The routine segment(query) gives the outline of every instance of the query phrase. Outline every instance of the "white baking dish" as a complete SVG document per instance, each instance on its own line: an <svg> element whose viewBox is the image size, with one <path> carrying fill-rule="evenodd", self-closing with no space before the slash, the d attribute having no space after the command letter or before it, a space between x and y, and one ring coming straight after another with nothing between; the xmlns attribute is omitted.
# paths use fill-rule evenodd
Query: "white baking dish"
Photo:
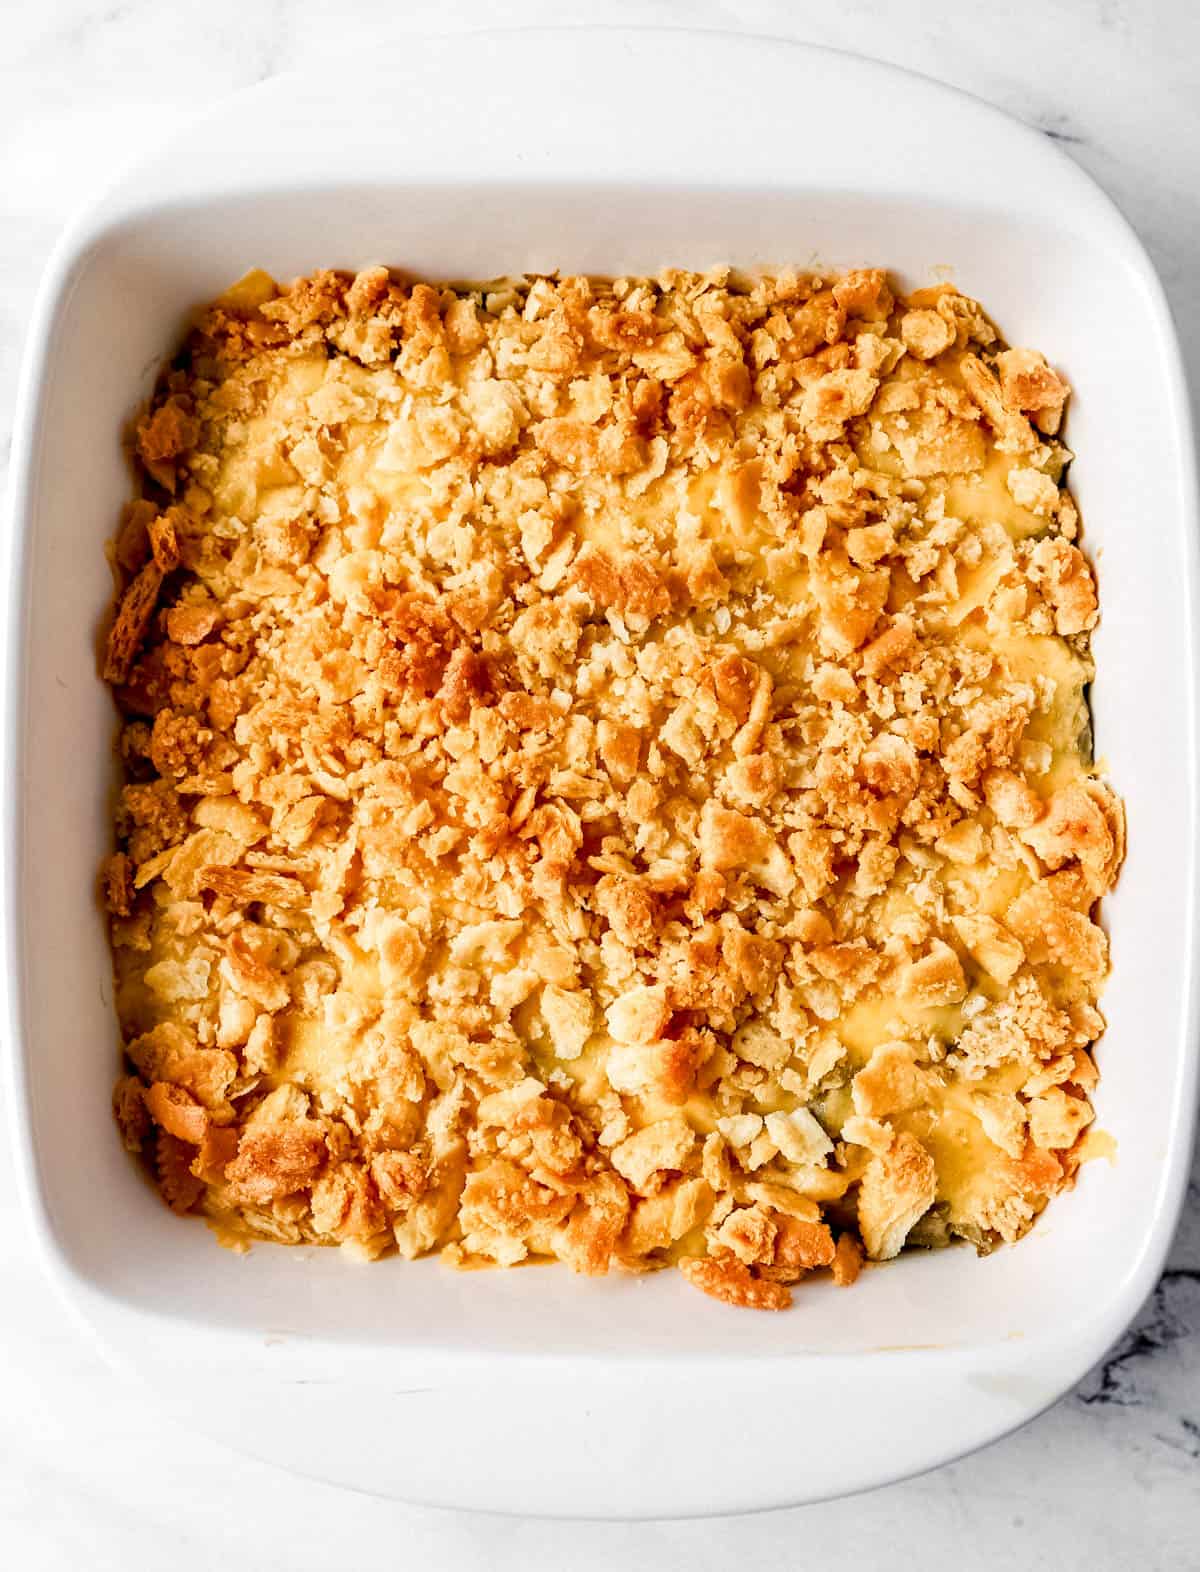
<svg viewBox="0 0 1200 1572"><path fill-rule="evenodd" d="M36 307L15 434L13 523L8 540L3 917L16 1145L31 1218L53 1278L114 1355L138 1370L189 1421L258 1454L323 1477L420 1500L511 1510L600 1515L692 1513L800 1502L880 1482L950 1459L1028 1419L1067 1389L1128 1323L1160 1271L1186 1182L1197 1080L1194 909L1196 889L1196 490L1184 379L1163 295L1142 248L1104 195L1045 139L954 91L849 56L714 34L602 32L506 34L415 43L364 82L361 68L272 82L204 119L112 190L62 241ZM117 1059L105 940L91 889L107 844L113 711L94 673L95 634L110 588L101 547L128 487L118 433L196 304L254 264L285 278L315 267L384 261L437 277L479 277L525 270L652 271L664 264L812 262L888 264L912 285L945 273L986 302L1012 341L1041 346L1076 385L1068 436L1080 457L1072 474L1103 590L1095 706L1097 745L1129 807L1129 862L1107 910L1114 960L1097 1113L1119 1142L1117 1164L1092 1163L1023 1244L980 1261L966 1249L902 1259L846 1292L805 1285L790 1315L734 1313L694 1293L676 1275L585 1282L560 1269L455 1276L435 1263L350 1266L339 1254L261 1247L239 1259L164 1209L121 1152L107 1109Z"/></svg>

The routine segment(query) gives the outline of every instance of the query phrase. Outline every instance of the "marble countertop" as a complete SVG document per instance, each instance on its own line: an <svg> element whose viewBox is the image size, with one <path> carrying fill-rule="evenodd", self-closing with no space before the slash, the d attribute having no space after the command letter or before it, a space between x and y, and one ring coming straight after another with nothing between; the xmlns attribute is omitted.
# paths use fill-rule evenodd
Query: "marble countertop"
<svg viewBox="0 0 1200 1572"><path fill-rule="evenodd" d="M430 1569L630 1566L702 1570L770 1558L792 1567L851 1555L860 1567L996 1567L1168 1570L1196 1566L1200 1512L1200 1164L1166 1273L1133 1328L1074 1392L1025 1430L959 1464L871 1495L792 1512L700 1523L581 1526L424 1511L294 1479L177 1430L103 1364L46 1289L17 1209L5 1135L0 1141L0 1561L28 1572L172 1566L176 1572L206 1572L215 1565L296 1572L387 1560ZM1116 199L1150 248L1174 307L1195 391L1200 381L1200 13L1186 0L912 0L886 15L869 0L844 0L836 7L771 0L607 0L492 0L348 0L336 7L323 0L45 0L7 12L0 52L0 480L6 467L14 388L25 323L43 262L62 223L99 180L186 111L292 66L368 51L384 32L544 22L685 23L799 37L886 58L971 90L1056 138Z"/></svg>

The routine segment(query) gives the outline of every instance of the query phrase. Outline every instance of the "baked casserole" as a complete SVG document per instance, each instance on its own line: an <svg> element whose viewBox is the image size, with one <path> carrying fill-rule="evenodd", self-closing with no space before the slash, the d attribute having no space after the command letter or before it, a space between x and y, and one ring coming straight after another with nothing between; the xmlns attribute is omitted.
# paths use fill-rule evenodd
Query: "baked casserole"
<svg viewBox="0 0 1200 1572"><path fill-rule="evenodd" d="M731 1304L780 1309L807 1272L850 1284L867 1258L967 1239L980 1251L1019 1238L1087 1156L1107 942L1094 914L1123 857L1122 807L1093 764L1086 696L1097 601L1058 437L1069 386L1037 351L1007 348L978 303L944 285L900 297L880 269L837 276L669 272L656 279L531 278L470 287L410 282L379 268L276 283L255 272L201 313L135 431L140 483L112 549L121 591L104 658L122 718L117 850L104 869L124 1056L116 1120L176 1211L203 1213L225 1242L336 1243L367 1257L437 1251L459 1267L555 1258L586 1274L677 1265L690 1283Z"/></svg>

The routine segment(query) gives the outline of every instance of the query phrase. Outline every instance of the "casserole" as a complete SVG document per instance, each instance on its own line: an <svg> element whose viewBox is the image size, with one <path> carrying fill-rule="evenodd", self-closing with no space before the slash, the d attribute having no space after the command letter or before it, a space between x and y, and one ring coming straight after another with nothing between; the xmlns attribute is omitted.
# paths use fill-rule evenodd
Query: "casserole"
<svg viewBox="0 0 1200 1572"><path fill-rule="evenodd" d="M1196 1088L1193 973L1195 476L1179 355L1158 284L1141 248L1103 195L1045 140L953 92L847 56L710 34L599 32L506 34L410 43L393 68L346 87L312 78L281 78L205 118L112 191L61 243L36 310L16 426L6 685L5 936L18 1152L31 1215L54 1278L111 1352L140 1372L186 1420L264 1457L341 1482L443 1504L568 1514L665 1515L789 1504L871 1485L946 1460L1019 1424L1060 1395L1124 1328L1161 1269L1186 1180ZM1021 1245L981 1261L963 1250L908 1258L867 1275L850 1303L814 1284L799 1315L750 1324L712 1303L680 1298L667 1279L580 1281L530 1270L462 1279L427 1261L356 1272L331 1253L263 1248L240 1260L168 1215L122 1155L106 1111L116 1057L104 936L90 890L106 845L112 715L94 672L95 634L109 589L100 551L127 488L116 428L146 394L163 351L181 337L188 309L255 264L278 276L385 261L431 277L482 277L526 271L651 272L662 265L813 263L888 265L911 288L943 268L994 312L1009 341L1043 346L1077 388L1066 438L1082 457L1071 476L1099 573L1103 621L1095 640L1097 748L1127 801L1131 832L1127 868L1105 910L1114 949L1096 1114L1119 1144L1116 1165L1092 1164Z"/></svg>

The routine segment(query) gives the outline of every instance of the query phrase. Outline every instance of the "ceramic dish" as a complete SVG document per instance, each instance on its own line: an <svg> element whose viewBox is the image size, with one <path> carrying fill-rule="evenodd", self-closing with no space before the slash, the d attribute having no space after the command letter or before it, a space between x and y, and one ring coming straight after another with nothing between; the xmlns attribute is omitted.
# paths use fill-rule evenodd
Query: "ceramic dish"
<svg viewBox="0 0 1200 1572"><path fill-rule="evenodd" d="M321 1477L418 1500L524 1512L612 1516L704 1513L803 1502L887 1481L952 1458L1022 1423L1061 1395L1123 1330L1157 1277L1176 1221L1187 1174L1195 1102L1196 492L1185 385L1163 294L1140 244L1102 193L1044 138L958 93L859 59L767 41L698 34L598 31L412 41L388 68L278 79L207 116L112 189L59 244L32 322L13 451L13 525L7 540L4 949L17 1154L30 1216L55 1283L113 1356L135 1368L186 1421L258 1455ZM1102 588L1094 709L1097 745L1128 805L1130 856L1105 914L1114 950L1096 1110L1119 1144L1116 1164L1093 1163L1022 1243L981 1260L966 1248L909 1257L869 1273L850 1296L813 1283L792 1315L748 1318L681 1288L674 1274L593 1281L536 1269L457 1276L434 1261L356 1269L335 1253L260 1247L241 1259L168 1213L119 1148L107 1105L117 1058L106 946L92 876L108 845L113 709L95 674L95 634L111 588L101 549L128 488L118 434L195 305L255 264L280 277L383 260L437 278L537 271L652 272L662 265L812 263L887 265L910 287L946 275L986 303L1011 341L1041 346L1075 385L1067 438L1080 457L1071 475Z"/></svg>

